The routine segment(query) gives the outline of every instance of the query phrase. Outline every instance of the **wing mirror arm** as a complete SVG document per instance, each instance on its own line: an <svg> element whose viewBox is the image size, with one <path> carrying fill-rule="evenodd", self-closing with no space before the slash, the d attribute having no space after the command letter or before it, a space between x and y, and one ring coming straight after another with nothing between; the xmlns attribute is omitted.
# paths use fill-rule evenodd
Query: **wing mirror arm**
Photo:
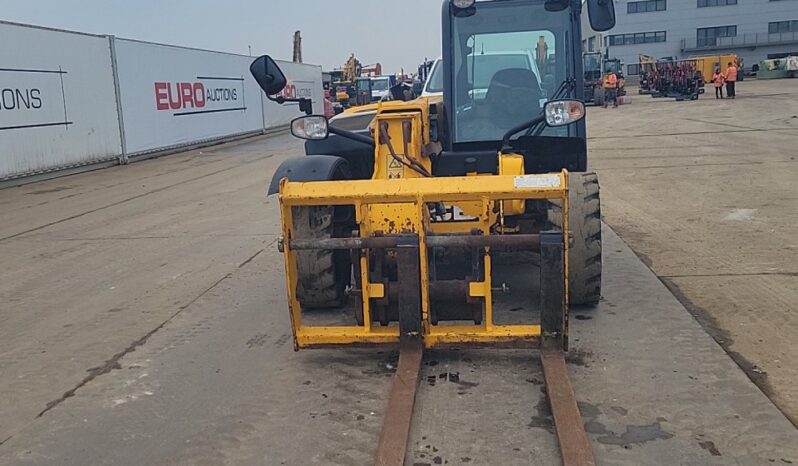
<svg viewBox="0 0 798 466"><path fill-rule="evenodd" d="M290 126L292 135L301 139L310 140L326 140L330 134L335 134L342 137L365 144L373 148L376 146L375 141L372 137L345 130L331 126L328 119L322 115L311 115L296 118L292 121ZM275 101L281 98L276 96Z"/></svg>
<svg viewBox="0 0 798 466"><path fill-rule="evenodd" d="M503 135L500 153L509 153L514 151L510 143L512 136L524 130L532 129L541 123L545 123L548 127L557 127L570 125L583 119L585 115L585 107L584 102L573 99L550 100L545 104L542 115L526 122L520 124L512 128Z"/></svg>
<svg viewBox="0 0 798 466"><path fill-rule="evenodd" d="M312 115L313 111L312 100L307 98L286 98L282 96L275 96L267 95L266 98L281 105L287 103L291 103L295 102L299 104L299 109L307 115Z"/></svg>
<svg viewBox="0 0 798 466"><path fill-rule="evenodd" d="M363 135L356 133L329 126L329 133L334 134L371 146L373 149L376 145L374 139L368 136Z"/></svg>
<svg viewBox="0 0 798 466"><path fill-rule="evenodd" d="M518 125L514 127L507 131L503 137L500 152L505 153L511 152L514 150L510 144L510 140L512 136L524 130L537 125L545 120L545 115L541 115L533 119Z"/></svg>

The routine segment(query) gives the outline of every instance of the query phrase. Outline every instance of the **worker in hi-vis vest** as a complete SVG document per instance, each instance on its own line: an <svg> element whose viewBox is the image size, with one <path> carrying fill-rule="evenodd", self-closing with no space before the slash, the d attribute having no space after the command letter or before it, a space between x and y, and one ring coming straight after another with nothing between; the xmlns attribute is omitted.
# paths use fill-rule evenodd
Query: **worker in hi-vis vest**
<svg viewBox="0 0 798 466"><path fill-rule="evenodd" d="M727 91L727 98L735 99L736 94L736 90L735 86L737 78L738 68L730 61L726 70L725 79Z"/></svg>
<svg viewBox="0 0 798 466"><path fill-rule="evenodd" d="M604 82L604 87L605 97L603 107L607 108L609 102L612 102L613 107L617 107L617 93L618 81L617 76L614 72L610 71L607 76Z"/></svg>
<svg viewBox="0 0 798 466"><path fill-rule="evenodd" d="M723 99L723 87L725 76L721 72L720 68L716 68L712 78L713 85L715 89L715 93L716 99Z"/></svg>

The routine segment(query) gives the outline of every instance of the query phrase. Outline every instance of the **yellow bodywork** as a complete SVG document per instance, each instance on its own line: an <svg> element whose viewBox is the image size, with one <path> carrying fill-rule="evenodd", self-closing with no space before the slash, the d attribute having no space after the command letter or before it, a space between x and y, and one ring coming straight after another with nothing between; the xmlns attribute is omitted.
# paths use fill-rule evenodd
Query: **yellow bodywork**
<svg viewBox="0 0 798 466"><path fill-rule="evenodd" d="M568 195L568 172L525 176L523 156L515 154L498 154L499 175L472 174L458 177L431 177L432 163L424 149L430 141L430 106L427 98L409 102L390 102L375 105L376 117L370 126L376 142L374 174L372 180L294 182L282 179L279 193L288 297L295 348L347 345L391 344L400 342L400 331L398 325L382 326L375 322L370 309L371 298L385 298L386 290L383 283L371 283L369 273L369 254L360 251L360 294L357 298L363 311L363 324L344 326L308 326L303 323L301 307L296 295L298 280L296 251L291 250L293 208L307 206L354 206L355 220L360 238L410 234L418 239L418 258L423 342L426 347L461 344L508 344L514 346L537 343L541 335L540 325L495 325L493 316L490 254L484 254L483 280L468 282L467 297L483 299L484 317L480 325L433 325L430 316L430 302L427 235L490 235L501 234L504 216L524 213L525 200L559 200L563 207L563 219L567 223ZM455 222L433 221L429 206L436 203L458 207L463 219ZM563 240L566 259L568 241ZM563 266L567 278L567 258Z"/></svg>
<svg viewBox="0 0 798 466"><path fill-rule="evenodd" d="M337 102L342 102L349 101L350 97L347 92L343 91L336 91L335 98Z"/></svg>
<svg viewBox="0 0 798 466"><path fill-rule="evenodd" d="M408 102L397 100L380 102L349 108L335 118L338 118L355 114L359 114L367 112L375 112L375 116L378 110L383 111L389 111L405 109L409 105L420 105L427 106L433 103L442 101L442 96L422 96Z"/></svg>
<svg viewBox="0 0 798 466"><path fill-rule="evenodd" d="M713 79L715 69L720 69L721 73L725 73L728 63L732 63L736 66L740 63L736 54L727 54L725 55L712 55L690 56L688 60L696 60L696 67L702 74L705 82L711 82Z"/></svg>

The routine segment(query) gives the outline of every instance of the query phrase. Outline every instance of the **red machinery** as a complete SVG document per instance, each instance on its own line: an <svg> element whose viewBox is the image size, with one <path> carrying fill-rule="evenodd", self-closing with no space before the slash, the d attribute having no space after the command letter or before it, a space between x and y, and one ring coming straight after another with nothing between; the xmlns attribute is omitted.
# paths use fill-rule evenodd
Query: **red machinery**
<svg viewBox="0 0 798 466"><path fill-rule="evenodd" d="M641 63L641 87L640 92L650 94L654 97L669 97L678 100L697 100L699 95L704 93L704 82L703 75L697 61L688 59L689 60L662 60L654 62Z"/></svg>
<svg viewBox="0 0 798 466"><path fill-rule="evenodd" d="M371 77L382 76L382 68L380 62L372 65L363 65L360 72L360 76L365 77Z"/></svg>

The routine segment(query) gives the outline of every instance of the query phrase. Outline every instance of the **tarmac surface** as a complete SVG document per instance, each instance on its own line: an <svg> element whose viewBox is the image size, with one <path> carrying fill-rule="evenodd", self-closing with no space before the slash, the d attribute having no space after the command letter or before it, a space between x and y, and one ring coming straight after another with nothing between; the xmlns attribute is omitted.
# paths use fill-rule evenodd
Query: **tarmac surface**
<svg viewBox="0 0 798 466"><path fill-rule="evenodd" d="M275 247L279 225L276 200L265 197L266 182L282 159L301 154L302 144L286 135L251 140L0 191L0 255L4 266L0 274L0 464L180 464L359 465L371 462L397 354L372 350L293 351L286 307L282 260ZM605 293L597 310L574 310L569 370L599 465L789 464L798 462L798 431L628 246L608 226L605 230ZM471 465L558 464L558 451L542 386L542 371L535 352L486 350L433 351L426 354L407 464L467 464ZM611 180L603 193L610 219L620 205Z"/></svg>
<svg viewBox="0 0 798 466"><path fill-rule="evenodd" d="M740 81L736 100L717 100L708 95L695 102L676 102L631 94L631 105L615 109L589 109L590 166L600 174L605 221L615 229L750 376L798 427L798 299L798 101L798 79Z"/></svg>

